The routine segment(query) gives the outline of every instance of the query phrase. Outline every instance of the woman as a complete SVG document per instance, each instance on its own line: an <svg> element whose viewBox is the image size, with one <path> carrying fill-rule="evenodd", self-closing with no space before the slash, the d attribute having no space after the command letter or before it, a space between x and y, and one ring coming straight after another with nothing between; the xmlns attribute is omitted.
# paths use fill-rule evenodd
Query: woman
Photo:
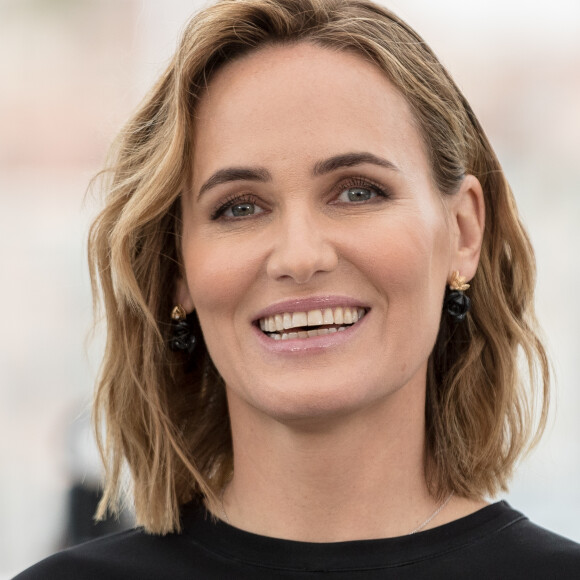
<svg viewBox="0 0 580 580"><path fill-rule="evenodd" d="M188 26L172 63L117 141L106 176L107 204L90 231L90 257L95 293L100 287L107 317L108 343L96 397L96 425L106 424L107 485L98 516L116 508L125 462L129 469L139 528L58 554L23 573L19 578L304 578L322 575L339 578L574 577L580 568L580 546L535 526L504 502L489 504L486 499L506 487L516 459L540 434L546 418L549 380L547 354L534 331L534 256L499 163L467 101L421 38L390 12L369 2L354 0L237 0L221 2L195 16ZM529 364L531 388L527 391L517 363L521 351ZM530 406L540 400L537 425Z"/></svg>

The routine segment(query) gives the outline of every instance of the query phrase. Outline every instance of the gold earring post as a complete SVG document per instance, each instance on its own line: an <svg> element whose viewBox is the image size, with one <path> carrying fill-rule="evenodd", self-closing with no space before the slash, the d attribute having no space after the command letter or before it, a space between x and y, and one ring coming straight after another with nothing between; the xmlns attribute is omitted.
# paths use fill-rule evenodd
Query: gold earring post
<svg viewBox="0 0 580 580"><path fill-rule="evenodd" d="M465 282L466 278L462 276L460 276L458 271L454 271L451 276L449 283L450 290L465 291L471 286Z"/></svg>
<svg viewBox="0 0 580 580"><path fill-rule="evenodd" d="M173 308L173 309L171 313L171 318L174 320L182 320L186 318L187 314L184 308L179 304Z"/></svg>

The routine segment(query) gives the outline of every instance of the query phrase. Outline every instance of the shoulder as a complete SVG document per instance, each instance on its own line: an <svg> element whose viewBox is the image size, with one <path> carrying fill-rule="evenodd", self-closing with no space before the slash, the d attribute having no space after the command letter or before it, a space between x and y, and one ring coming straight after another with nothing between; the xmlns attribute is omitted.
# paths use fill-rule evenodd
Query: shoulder
<svg viewBox="0 0 580 580"><path fill-rule="evenodd" d="M531 522L526 516L511 508L505 501L497 505L496 511L498 516L494 526L479 538L473 537L471 545L465 547L473 563L479 563L484 570L492 568L496 571L503 571L503 578L565 578L580 577L580 545Z"/></svg>
<svg viewBox="0 0 580 580"><path fill-rule="evenodd" d="M563 563L575 563L577 573L580 571L580 544L561 536L535 524L525 517L524 517L498 535L498 542L510 540L506 547L511 547L530 561L535 562L543 561Z"/></svg>
<svg viewBox="0 0 580 580"><path fill-rule="evenodd" d="M16 576L13 580L79 580L94 580L106 578L110 580L121 580L137 578L146 580L160 577L159 569L166 571L166 562L171 560L168 554L180 540L179 535L156 536L145 533L141 528L113 534L61 551L43 560Z"/></svg>

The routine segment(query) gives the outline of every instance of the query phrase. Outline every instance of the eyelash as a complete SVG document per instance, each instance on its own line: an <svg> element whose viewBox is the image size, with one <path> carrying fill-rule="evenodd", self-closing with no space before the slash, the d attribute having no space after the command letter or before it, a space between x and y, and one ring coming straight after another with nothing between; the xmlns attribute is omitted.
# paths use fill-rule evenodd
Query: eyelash
<svg viewBox="0 0 580 580"><path fill-rule="evenodd" d="M359 188L368 189L374 191L379 197L390 198L391 196L387 189L387 188L365 178L359 177L355 177L339 183L336 188L340 194L346 189Z"/></svg>
<svg viewBox="0 0 580 580"><path fill-rule="evenodd" d="M259 201L257 197L251 194L234 194L229 196L218 204L211 213L210 220L217 220L229 209L234 206L240 204L258 204ZM233 219L239 219L238 217Z"/></svg>
<svg viewBox="0 0 580 580"><path fill-rule="evenodd" d="M359 177L355 177L341 182L334 187L337 196L346 189L357 188L364 188L372 190L378 197L389 198L391 197L390 193L383 187L365 178ZM210 217L211 220L218 220L227 210L236 205L241 204L258 204L260 200L254 194L234 194L229 196L218 204L212 211Z"/></svg>

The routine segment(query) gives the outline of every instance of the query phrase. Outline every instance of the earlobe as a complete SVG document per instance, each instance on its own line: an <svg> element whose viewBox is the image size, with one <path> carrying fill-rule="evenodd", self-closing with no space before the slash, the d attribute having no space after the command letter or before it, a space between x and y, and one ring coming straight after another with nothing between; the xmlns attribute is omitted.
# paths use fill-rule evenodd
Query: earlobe
<svg viewBox="0 0 580 580"><path fill-rule="evenodd" d="M185 278L179 277L176 284L176 291L174 299L176 305L181 305L185 310L188 314L194 310L194 304L188 287Z"/></svg>
<svg viewBox="0 0 580 580"><path fill-rule="evenodd" d="M454 200L452 213L456 228L455 253L452 265L452 270L456 270L469 281L473 277L477 269L483 238L485 223L485 206L483 190L478 179L472 175L466 175L459 190L454 196Z"/></svg>

